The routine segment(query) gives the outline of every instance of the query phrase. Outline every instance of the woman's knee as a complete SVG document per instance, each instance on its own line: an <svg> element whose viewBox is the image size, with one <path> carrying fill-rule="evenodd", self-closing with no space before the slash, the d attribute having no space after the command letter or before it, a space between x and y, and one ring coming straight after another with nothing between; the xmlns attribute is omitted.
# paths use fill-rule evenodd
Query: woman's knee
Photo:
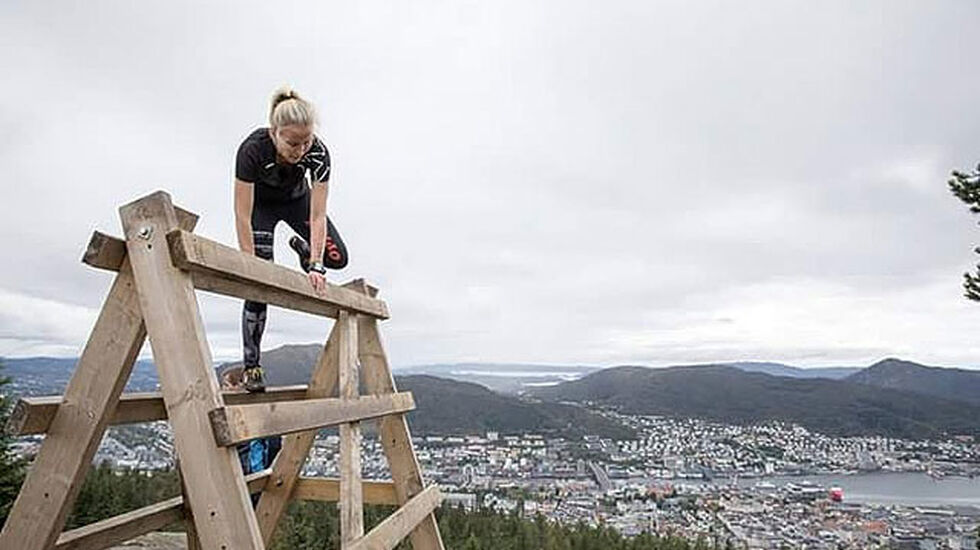
<svg viewBox="0 0 980 550"><path fill-rule="evenodd" d="M324 266L333 269L341 269L347 266L349 258L346 247L342 241L329 234L325 238L325 243L323 261Z"/></svg>

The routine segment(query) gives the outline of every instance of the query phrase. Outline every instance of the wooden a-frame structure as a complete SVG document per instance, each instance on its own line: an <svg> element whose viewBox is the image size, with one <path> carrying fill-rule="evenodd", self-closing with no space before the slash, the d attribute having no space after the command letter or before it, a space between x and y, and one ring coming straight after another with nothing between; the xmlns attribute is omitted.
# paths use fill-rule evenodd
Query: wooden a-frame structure
<svg viewBox="0 0 980 550"><path fill-rule="evenodd" d="M0 550L102 549L184 519L190 550L260 550L267 547L290 499L338 501L343 549L392 549L408 535L415 550L444 550L434 513L442 498L436 486L425 487L404 414L415 407L411 393L397 393L376 322L388 318L387 304L376 298L377 290L360 280L315 293L304 275L191 233L198 217L174 206L167 192L156 192L119 208L125 241L95 232L82 260L90 266L118 272L64 395L19 400L7 428L13 434L47 434L0 534ZM244 298L336 319L307 386L271 388L264 394L219 391L194 289ZM107 425L168 419L173 431L183 496L61 533ZM308 478L299 475L319 428L333 425L340 427L340 479ZM361 481L360 420L379 419L379 435L391 472L392 481ZM270 469L244 478L235 448L237 442L284 433L283 448ZM161 393L122 394L140 349L148 336L160 381ZM398 509L368 534L364 533L362 503L399 505ZM254 511L249 494L262 493ZM361 385L369 395L358 396Z"/></svg>

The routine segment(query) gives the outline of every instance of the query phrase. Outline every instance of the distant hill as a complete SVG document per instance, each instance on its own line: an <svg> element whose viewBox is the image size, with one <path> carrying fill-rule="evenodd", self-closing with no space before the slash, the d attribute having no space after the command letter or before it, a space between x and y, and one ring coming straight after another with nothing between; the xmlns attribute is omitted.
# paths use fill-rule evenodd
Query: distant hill
<svg viewBox="0 0 980 550"><path fill-rule="evenodd" d="M794 422L814 430L833 435L878 434L910 438L938 437L944 432L956 434L980 434L980 407L938 398L923 399L920 394L854 383L846 380L801 379L746 372L726 365L664 368L622 367L602 370L578 380L536 390L534 394L546 400L592 402L617 408L627 413L702 418L723 422L752 423L775 420Z"/></svg>
<svg viewBox="0 0 980 550"><path fill-rule="evenodd" d="M796 367L779 363L765 362L735 362L733 363L724 363L723 365L731 366L747 372L755 372L769 374L775 376L782 376L794 378L817 378L842 379L862 370L862 367L838 367L804 368Z"/></svg>
<svg viewBox="0 0 980 550"><path fill-rule="evenodd" d="M531 388L577 379L596 371L600 367L558 365L481 363L457 363L421 365L395 369L397 375L429 375L447 379L480 384L498 393L519 394ZM262 352L262 363L271 382L277 385L299 384L308 382L310 369L323 346L318 344L304 345L288 345ZM223 363L218 370L240 366L241 362Z"/></svg>
<svg viewBox="0 0 980 550"><path fill-rule="evenodd" d="M261 361L268 385L292 385L308 383L313 366L324 346L320 344L301 344L299 345L286 345L270 350L264 350L261 355ZM242 365L241 361L221 363L217 368L219 372Z"/></svg>
<svg viewBox="0 0 980 550"><path fill-rule="evenodd" d="M607 418L576 405L553 403L531 402L512 396L499 394L477 384L456 381L425 375L395 376L399 390L412 391L418 408L409 415L413 432L432 434L465 434L480 433L490 430L506 433L532 432L558 434L571 437L593 434L618 439L635 437L635 433L618 422Z"/></svg>
<svg viewBox="0 0 980 550"><path fill-rule="evenodd" d="M575 436L590 434L622 439L632 437L635 433L621 424L575 405L529 402L514 396L497 393L479 384L428 375L401 375L421 368L395 370L399 390L413 391L417 407L410 415L411 426L414 433L435 434L473 434L490 430L508 433L541 432ZM323 346L318 344L307 345L289 345L263 352L262 361L268 382L272 385L307 384L313 366ZM439 372L461 372L464 377L469 370L445 364ZM237 362L220 365L219 371L241 365ZM524 374L540 367L527 365Z"/></svg>
<svg viewBox="0 0 980 550"><path fill-rule="evenodd" d="M481 384L496 392L511 394L520 394L537 387L552 385L565 381L578 379L590 373L598 371L600 367L531 364L465 363L447 364L421 365L403 368L396 371L400 374L422 374Z"/></svg>
<svg viewBox="0 0 980 550"><path fill-rule="evenodd" d="M29 357L31 358L0 358L0 363L3 367L0 374L12 378L12 393L18 395L47 395L63 393L79 358ZM129 381L126 386L126 391L134 392L141 391L152 391L157 388L158 380L154 364L149 360L140 360L135 364Z"/></svg>
<svg viewBox="0 0 980 550"><path fill-rule="evenodd" d="M931 367L911 362L890 358L881 361L848 377L847 381L883 388L913 392L935 397L957 400L980 406L980 371L940 367Z"/></svg>

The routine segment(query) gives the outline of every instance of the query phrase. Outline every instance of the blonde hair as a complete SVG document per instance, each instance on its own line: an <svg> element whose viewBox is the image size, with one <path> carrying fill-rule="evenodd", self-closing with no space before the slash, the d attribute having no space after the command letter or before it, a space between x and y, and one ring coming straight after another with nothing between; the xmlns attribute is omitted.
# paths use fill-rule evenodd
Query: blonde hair
<svg viewBox="0 0 980 550"><path fill-rule="evenodd" d="M270 104L269 123L271 127L276 128L291 125L311 126L315 125L317 116L314 105L309 101L303 98L289 86L282 86L273 92Z"/></svg>

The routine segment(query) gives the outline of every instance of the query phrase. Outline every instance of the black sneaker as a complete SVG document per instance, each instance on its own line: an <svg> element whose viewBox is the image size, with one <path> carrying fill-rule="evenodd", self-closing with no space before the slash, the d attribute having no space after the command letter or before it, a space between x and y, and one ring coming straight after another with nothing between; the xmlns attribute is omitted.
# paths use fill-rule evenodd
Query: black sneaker
<svg viewBox="0 0 980 550"><path fill-rule="evenodd" d="M261 366L255 366L243 369L243 380L246 391L253 393L260 393L265 392L266 388L263 370Z"/></svg>
<svg viewBox="0 0 980 550"><path fill-rule="evenodd" d="M309 259L310 255L310 248L307 242L301 237L297 235L290 238L289 242L289 246L298 254L301 267L303 271L308 273L310 265Z"/></svg>

